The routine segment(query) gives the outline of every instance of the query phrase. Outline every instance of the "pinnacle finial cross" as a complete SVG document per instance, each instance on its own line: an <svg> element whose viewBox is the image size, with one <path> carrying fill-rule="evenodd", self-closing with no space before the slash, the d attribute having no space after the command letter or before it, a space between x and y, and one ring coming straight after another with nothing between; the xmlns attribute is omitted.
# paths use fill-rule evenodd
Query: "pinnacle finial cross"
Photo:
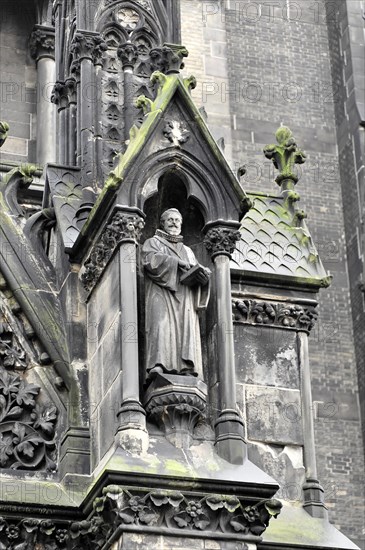
<svg viewBox="0 0 365 550"><path fill-rule="evenodd" d="M291 130L287 127L283 126L278 129L276 133L277 144L269 145L264 148L264 153L267 158L273 161L274 166L280 172L275 181L281 186L285 182L292 183L292 188L297 183L299 178L295 173L295 164L303 164L306 160L306 154L298 148L297 144Z"/></svg>

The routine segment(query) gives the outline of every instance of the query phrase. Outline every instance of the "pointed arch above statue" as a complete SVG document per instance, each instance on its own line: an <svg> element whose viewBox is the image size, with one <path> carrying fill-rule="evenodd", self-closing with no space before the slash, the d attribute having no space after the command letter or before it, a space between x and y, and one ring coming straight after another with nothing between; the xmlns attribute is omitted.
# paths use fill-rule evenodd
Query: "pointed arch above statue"
<svg viewBox="0 0 365 550"><path fill-rule="evenodd" d="M93 226L97 227L112 205L120 205L144 211L146 202L158 189L158 182L165 172L177 171L186 183L187 199L192 198L200 205L205 224L219 220L239 222L243 215L249 209L249 202L245 193L229 166L190 95L190 88L194 79L182 79L178 74L164 75L160 73L154 73L153 80L157 85L157 96L154 102L144 97L139 98L138 105L143 107L145 114L141 128L134 126L131 131L129 146L124 154L120 156L117 167L110 173L100 196L83 231L93 233Z"/></svg>

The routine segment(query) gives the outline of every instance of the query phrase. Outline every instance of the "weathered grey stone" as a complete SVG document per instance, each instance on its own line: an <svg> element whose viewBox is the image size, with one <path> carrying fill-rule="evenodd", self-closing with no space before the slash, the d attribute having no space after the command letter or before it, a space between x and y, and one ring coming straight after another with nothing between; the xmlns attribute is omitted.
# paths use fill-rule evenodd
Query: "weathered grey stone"
<svg viewBox="0 0 365 550"><path fill-rule="evenodd" d="M248 435L249 439L280 444L292 444L303 445L303 433L301 415L301 411L300 392L296 390L287 390L268 387L246 385L246 401L247 413Z"/></svg>
<svg viewBox="0 0 365 550"><path fill-rule="evenodd" d="M235 353L237 381L243 383L282 387L293 389L299 389L299 374L296 337L296 333L273 327L257 326L251 326L240 324L235 324Z"/></svg>

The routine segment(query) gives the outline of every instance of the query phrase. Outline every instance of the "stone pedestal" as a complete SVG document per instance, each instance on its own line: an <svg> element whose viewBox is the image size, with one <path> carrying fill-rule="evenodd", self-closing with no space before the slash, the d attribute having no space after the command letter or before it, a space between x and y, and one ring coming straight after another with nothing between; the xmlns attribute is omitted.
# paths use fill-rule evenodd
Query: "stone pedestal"
<svg viewBox="0 0 365 550"><path fill-rule="evenodd" d="M164 430L165 435L169 442L179 448L189 448L192 442L193 431L198 422L205 417L206 402L207 394L207 386L203 381L191 376L187 376L164 374L157 374L150 384L146 392L145 407L147 413L151 420L157 423Z"/></svg>

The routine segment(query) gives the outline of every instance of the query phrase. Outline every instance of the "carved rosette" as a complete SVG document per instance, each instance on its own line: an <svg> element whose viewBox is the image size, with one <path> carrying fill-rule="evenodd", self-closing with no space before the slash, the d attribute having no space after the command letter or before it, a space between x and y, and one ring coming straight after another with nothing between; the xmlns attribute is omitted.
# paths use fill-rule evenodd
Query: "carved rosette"
<svg viewBox="0 0 365 550"><path fill-rule="evenodd" d="M55 29L51 27L47 27L37 26L31 35L29 45L30 51L32 58L36 60L36 62L43 58L50 58L54 60L55 56Z"/></svg>
<svg viewBox="0 0 365 550"><path fill-rule="evenodd" d="M108 49L107 44L99 34L95 33L81 32L80 31L75 34L71 48L71 52L73 56L73 64L80 63L84 59L89 59L96 65L102 65L104 52Z"/></svg>
<svg viewBox="0 0 365 550"><path fill-rule="evenodd" d="M121 243L128 242L138 244L142 232L144 228L145 222L139 215L133 214L127 214L123 212L117 212L110 222L106 227L102 233L99 241L93 249L88 259L84 265L84 272L81 277L82 282L86 290L90 291L96 284L112 256L114 252Z"/></svg>
<svg viewBox="0 0 365 550"><path fill-rule="evenodd" d="M136 45L131 43L130 41L119 46L117 53L120 60L121 60L123 69L129 68L133 70L137 61L139 56L138 51Z"/></svg>
<svg viewBox="0 0 365 550"><path fill-rule="evenodd" d="M209 253L211 254L212 258L219 255L223 255L231 257L236 247L237 242L241 239L241 233L236 229L228 227L215 227L208 231L205 238L204 243Z"/></svg>
<svg viewBox="0 0 365 550"><path fill-rule="evenodd" d="M310 332L314 327L318 317L317 306L302 306L293 304L289 304L265 302L261 302L248 299L236 300L232 302L233 310L233 321L249 324L255 324L267 326L275 326Z"/></svg>
<svg viewBox="0 0 365 550"><path fill-rule="evenodd" d="M178 147L184 144L189 140L191 135L189 131L185 128L183 124L177 121L172 120L168 120L163 130L164 137L168 139L174 146Z"/></svg>

